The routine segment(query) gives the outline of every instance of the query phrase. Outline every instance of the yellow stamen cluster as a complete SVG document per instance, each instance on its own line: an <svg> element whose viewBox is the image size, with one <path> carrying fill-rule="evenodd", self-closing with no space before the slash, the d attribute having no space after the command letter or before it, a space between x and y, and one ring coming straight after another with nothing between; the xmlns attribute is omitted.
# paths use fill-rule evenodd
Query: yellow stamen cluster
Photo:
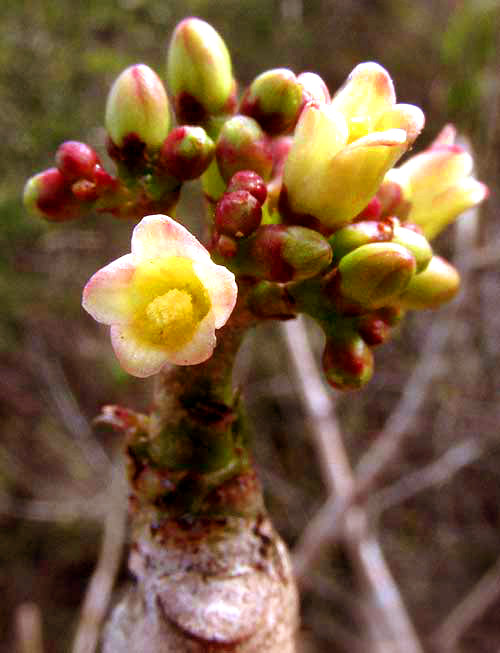
<svg viewBox="0 0 500 653"><path fill-rule="evenodd" d="M137 268L132 282L131 293L135 317L133 324L138 337L152 344L161 346L170 351L176 351L189 342L201 321L210 309L210 300L206 290L196 275L191 260L181 257L172 256L143 262Z"/></svg>
<svg viewBox="0 0 500 653"><path fill-rule="evenodd" d="M169 351L187 343L196 324L191 295L183 290L173 289L156 298L147 306L145 311L146 317L149 321L149 333L158 343L164 345Z"/></svg>

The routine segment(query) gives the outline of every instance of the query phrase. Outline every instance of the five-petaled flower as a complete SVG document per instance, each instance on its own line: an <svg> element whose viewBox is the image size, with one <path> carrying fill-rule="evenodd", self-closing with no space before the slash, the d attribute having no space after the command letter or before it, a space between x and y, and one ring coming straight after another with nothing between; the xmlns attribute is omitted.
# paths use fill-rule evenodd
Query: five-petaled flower
<svg viewBox="0 0 500 653"><path fill-rule="evenodd" d="M378 189L386 173L412 144L424 126L424 115L418 107L406 104L397 104L393 83L387 71L377 63L369 62L357 65L343 87L339 90L330 103L314 101L304 107L296 129L294 141L285 165L283 179L290 208L297 213L310 214L332 229L350 221L366 206Z"/></svg>
<svg viewBox="0 0 500 653"><path fill-rule="evenodd" d="M236 303L237 288L233 274L224 267L213 263L207 250L182 226L168 216L152 215L144 218L133 231L130 253L112 262L93 275L84 288L82 306L98 321L111 326L111 341L120 364L129 373L138 377L147 377L160 371L165 364L190 365L201 363L211 356L216 344L215 331L226 323Z"/></svg>

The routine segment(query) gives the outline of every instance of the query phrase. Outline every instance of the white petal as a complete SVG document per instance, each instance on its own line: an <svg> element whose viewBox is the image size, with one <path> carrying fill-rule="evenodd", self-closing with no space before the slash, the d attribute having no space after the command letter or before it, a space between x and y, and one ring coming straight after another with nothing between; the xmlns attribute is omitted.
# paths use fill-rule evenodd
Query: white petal
<svg viewBox="0 0 500 653"><path fill-rule="evenodd" d="M145 260L169 256L175 256L184 257L195 260L209 260L209 254L200 242L183 226L168 216L162 215L151 215L143 218L133 231L132 240L132 253L137 261Z"/></svg>
<svg viewBox="0 0 500 653"><path fill-rule="evenodd" d="M214 313L211 310L200 323L192 339L182 348L174 352L167 352L167 361L177 365L192 365L201 363L210 358L216 345Z"/></svg>
<svg viewBox="0 0 500 653"><path fill-rule="evenodd" d="M122 368L133 376L144 378L157 373L169 361L167 352L162 348L153 346L138 340L136 335L129 325L115 325L111 327L111 340L113 348Z"/></svg>
<svg viewBox="0 0 500 653"><path fill-rule="evenodd" d="M83 291L82 306L96 321L108 324L123 324L129 320L131 309L128 299L128 289L135 270L132 254L127 254L109 264L94 274L87 283Z"/></svg>
<svg viewBox="0 0 500 653"><path fill-rule="evenodd" d="M212 262L202 262L194 261L193 264L194 271L208 292L210 299L215 322L215 328L221 328L227 321L233 310L236 303L238 289L236 283L235 278L233 273L223 266L217 265Z"/></svg>

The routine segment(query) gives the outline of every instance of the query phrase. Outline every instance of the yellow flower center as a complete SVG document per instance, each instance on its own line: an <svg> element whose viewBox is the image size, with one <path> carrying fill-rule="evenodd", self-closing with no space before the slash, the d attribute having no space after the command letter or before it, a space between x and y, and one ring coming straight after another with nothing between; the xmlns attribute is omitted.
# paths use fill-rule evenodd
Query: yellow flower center
<svg viewBox="0 0 500 653"><path fill-rule="evenodd" d="M188 343L192 338L200 322L209 312L211 305L207 291L195 273L191 260L181 257L170 256L143 262L136 269L131 285L130 294L134 317L132 325L136 332L136 336L150 344L164 347L167 351L176 351Z"/></svg>
<svg viewBox="0 0 500 653"><path fill-rule="evenodd" d="M184 342L187 334L192 332L193 326L197 326L193 309L193 302L190 294L183 290L173 289L154 299L146 308L146 316L149 321L150 332L168 349L171 350Z"/></svg>

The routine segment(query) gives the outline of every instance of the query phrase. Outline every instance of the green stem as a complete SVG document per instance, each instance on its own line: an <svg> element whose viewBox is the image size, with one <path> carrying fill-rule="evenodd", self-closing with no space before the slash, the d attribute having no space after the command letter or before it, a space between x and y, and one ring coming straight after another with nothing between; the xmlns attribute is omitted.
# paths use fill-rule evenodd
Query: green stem
<svg viewBox="0 0 500 653"><path fill-rule="evenodd" d="M220 494L213 492L238 477L253 476L247 444L245 421L238 395L234 393L232 386L232 371L236 355L245 334L255 319L246 306L247 289L240 284L239 300L230 320L217 334L218 344L211 358L203 364L188 367L174 366L158 374L155 390L154 405L148 423L147 433L137 434L129 444L130 478L140 506L147 502L168 517L191 516L224 512L245 512L261 502L260 493L253 482L248 498L232 491L227 495L232 497L225 506L221 505Z"/></svg>

